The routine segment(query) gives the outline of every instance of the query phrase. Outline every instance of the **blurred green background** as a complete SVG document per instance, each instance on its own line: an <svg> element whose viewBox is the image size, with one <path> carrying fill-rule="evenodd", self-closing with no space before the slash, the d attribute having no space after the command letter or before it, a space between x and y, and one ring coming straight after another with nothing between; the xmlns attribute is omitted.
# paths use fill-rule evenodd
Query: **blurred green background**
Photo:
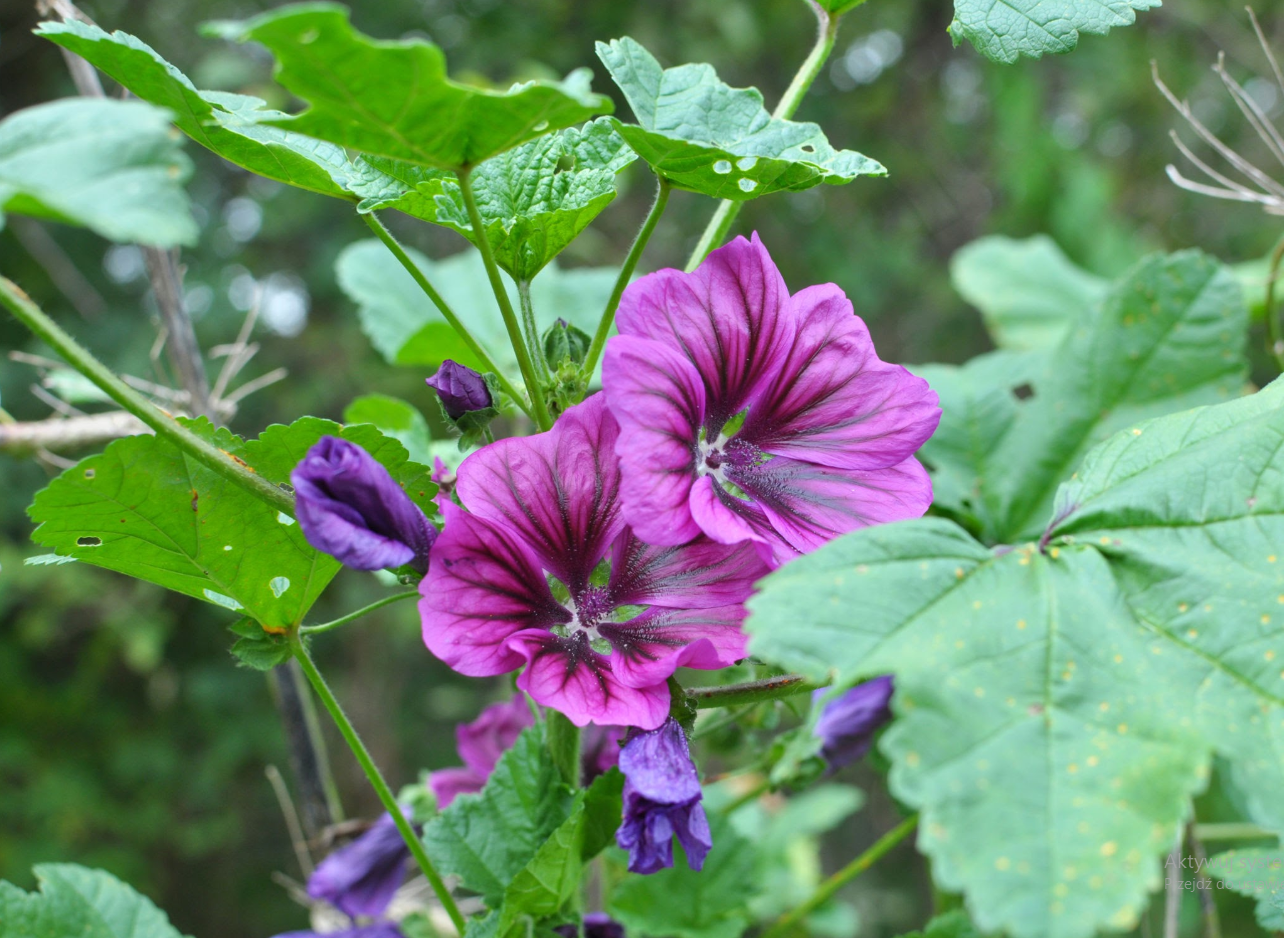
<svg viewBox="0 0 1284 938"><path fill-rule="evenodd" d="M834 280L852 297L886 360L959 362L990 347L979 320L950 287L947 262L955 250L980 235L1050 233L1076 262L1100 274L1117 274L1148 250L1199 246L1232 263L1262 258L1280 234L1280 222L1249 208L1181 193L1163 175L1177 154L1166 133L1179 121L1150 82L1150 60L1211 128L1256 158L1259 146L1209 67L1224 49L1233 74L1246 81L1267 69L1241 8L1216 0L1176 0L1106 37L1085 37L1073 55L1000 67L949 41L947 0L873 0L847 17L833 57L797 116L821 123L836 146L859 149L890 167L890 177L755 201L741 213L738 231L759 230L792 288ZM0 877L30 887L32 863L59 859L107 868L151 894L182 930L201 936L266 936L304 923L271 874L299 875L264 766L289 765L265 677L233 666L225 611L82 565L23 566L36 553L23 509L50 475L45 466L0 455ZM431 409L423 374L386 365L370 347L333 275L336 254L369 232L344 203L264 183L189 145L197 169L189 187L203 231L199 246L184 252L187 298L204 348L233 340L257 286L264 306L255 337L264 346L244 378L285 366L290 377L245 401L232 427L247 436L307 412L337 419L352 398L377 390ZM355 24L376 37L426 36L445 47L454 75L504 81L594 66L593 40L632 34L667 64L708 60L731 85L758 85L772 105L809 48L815 26L802 0L522 0L383 0L353 4ZM419 768L454 764L453 726L505 691L503 684L462 680L423 650L413 609L402 603L318 644L319 658L394 786L414 780ZM156 314L137 250L108 245L86 231L14 221L0 232L0 268L117 369L151 380L167 380L152 357ZM137 34L190 75L199 87L254 93L287 107L263 50L200 39L198 22L250 15L273 4L246 0L100 0L81 5L100 25ZM74 92L58 49L28 33L38 18L31 3L0 1L0 115ZM865 936L886 936L922 924L931 882L911 851L904 848L851 889ZM652 196L649 177L640 163L621 175L621 196L561 259L564 266L620 262ZM643 270L683 263L714 205L677 192L642 262ZM891 824L895 811L873 768L863 767L850 779L868 789L868 805L826 840L826 863L843 862ZM39 419L51 411L31 391L37 370L7 358L0 362L0 404L18 419ZM320 622L374 599L381 589L368 574L342 573L312 617ZM464 242L449 231L390 217L396 233L434 258L455 253ZM376 805L349 757L331 746L347 812L370 816ZM0 349L40 352L13 320L0 317ZM1284 113L1278 88L1257 80L1248 86L1269 114ZM1284 19L1262 9L1276 49L1284 52ZM1259 381L1272 376L1258 351Z"/></svg>

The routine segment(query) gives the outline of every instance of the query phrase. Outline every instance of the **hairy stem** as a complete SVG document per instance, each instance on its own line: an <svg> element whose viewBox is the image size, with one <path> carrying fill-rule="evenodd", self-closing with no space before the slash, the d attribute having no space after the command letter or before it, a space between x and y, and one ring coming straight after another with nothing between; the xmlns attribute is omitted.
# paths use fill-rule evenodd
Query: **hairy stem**
<svg viewBox="0 0 1284 938"><path fill-rule="evenodd" d="M517 357L532 407L532 417L540 430L548 430L552 425L544 399L544 387L536 372L528 349L522 335L520 325L500 275L475 199L468 170L459 170L457 174L463 199L468 213L475 243L481 255L512 346Z"/></svg>
<svg viewBox="0 0 1284 938"><path fill-rule="evenodd" d="M814 0L808 0L818 20L818 36L813 48L798 70L772 114L772 118L785 119L792 117L832 51L841 17L831 15ZM687 272L694 270L710 252L723 243L740 210L742 201L722 200L715 210L685 268Z"/></svg>
<svg viewBox="0 0 1284 938"><path fill-rule="evenodd" d="M407 271L449 324L478 359L485 369L496 375L502 388L527 415L532 416L523 397L500 370L480 343L467 329L449 305L373 211L362 216L366 223Z"/></svg>
<svg viewBox="0 0 1284 938"><path fill-rule="evenodd" d="M293 497L186 428L136 391L129 387L41 311L20 288L4 277L0 277L0 303L6 307L35 334L115 401L185 453L277 510L291 516L295 515Z"/></svg>
<svg viewBox="0 0 1284 938"><path fill-rule="evenodd" d="M823 685L808 682L802 675L788 674L750 682L712 687L690 688L686 691L697 709L735 706L782 698L812 691Z"/></svg>
<svg viewBox="0 0 1284 938"><path fill-rule="evenodd" d="M1268 348L1281 371L1284 372L1284 337L1281 333L1281 325L1280 316L1275 309L1275 286L1280 274L1281 265L1284 261L1284 237L1281 237L1272 251L1265 288L1264 311L1267 326Z"/></svg>
<svg viewBox="0 0 1284 938"><path fill-rule="evenodd" d="M671 185L664 177L658 175L656 195L650 210L636 236L618 276L585 358L581 372L586 383L591 378L609 333L624 290L627 286L641 256L667 204Z"/></svg>
<svg viewBox="0 0 1284 938"><path fill-rule="evenodd" d="M881 858L914 830L918 822L918 814L907 818L877 841L863 853L824 881L806 901L781 917L762 934L760 938L781 938L808 915L831 898L843 886L857 877Z"/></svg>
<svg viewBox="0 0 1284 938"><path fill-rule="evenodd" d="M543 377L550 374L549 366L544 356L531 297L531 280L519 280L517 285L523 325L528 346L534 359L536 368Z"/></svg>
<svg viewBox="0 0 1284 938"><path fill-rule="evenodd" d="M546 726L548 747L553 760L564 780L575 789L580 787L582 778L580 745L582 740L580 730L566 716L556 710L547 710Z"/></svg>
<svg viewBox="0 0 1284 938"><path fill-rule="evenodd" d="M386 596L342 617L322 624L302 626L299 631L303 634L313 634L325 632L338 628L357 620L387 605L407 599L418 598L420 593L411 591Z"/></svg>
<svg viewBox="0 0 1284 938"><path fill-rule="evenodd" d="M289 636L292 653L356 759L385 809L389 812L411 853L460 935L466 930L466 920L428 855L420 839L397 803L392 792L356 731L309 655L296 631Z"/></svg>

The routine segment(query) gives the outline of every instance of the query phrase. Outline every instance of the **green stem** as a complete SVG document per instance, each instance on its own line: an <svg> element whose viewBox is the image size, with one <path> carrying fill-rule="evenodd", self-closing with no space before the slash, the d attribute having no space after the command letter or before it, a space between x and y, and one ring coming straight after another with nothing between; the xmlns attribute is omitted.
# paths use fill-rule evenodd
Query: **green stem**
<svg viewBox="0 0 1284 938"><path fill-rule="evenodd" d="M460 935L466 930L466 920L427 854L422 842L404 815L393 794L357 733L324 679L316 667L297 633L291 633L289 639L292 652L375 791L385 809L389 812L411 853Z"/></svg>
<svg viewBox="0 0 1284 938"><path fill-rule="evenodd" d="M1250 823L1232 822L1228 823L1197 823L1191 828L1196 838L1202 841L1224 841L1254 839L1275 839L1278 835L1274 832L1262 828Z"/></svg>
<svg viewBox="0 0 1284 938"><path fill-rule="evenodd" d="M464 169L457 172L461 192L469 217L475 244L481 255L523 377L532 407L532 417L541 431L552 427L544 399L544 388L536 372L526 345L522 337L520 325L501 277L476 202L470 180L470 170Z"/></svg>
<svg viewBox="0 0 1284 938"><path fill-rule="evenodd" d="M519 280L517 285L523 325L526 337L526 341L535 361L536 366L541 375L550 375L550 370L544 356L530 292L531 280Z"/></svg>
<svg viewBox="0 0 1284 938"><path fill-rule="evenodd" d="M420 594L416 592L403 592L384 597L340 618L321 624L302 626L299 631L303 634L314 634L330 631L357 620L382 607L405 599L418 598Z"/></svg>
<svg viewBox="0 0 1284 938"><path fill-rule="evenodd" d="M185 453L282 513L294 516L294 498L263 477L182 425L136 391L126 385L106 367L40 310L21 289L4 277L0 277L0 303L5 306L35 334L115 401Z"/></svg>
<svg viewBox="0 0 1284 938"><path fill-rule="evenodd" d="M686 692L692 699L697 709L735 706L786 697L815 690L822 685L808 682L802 675L788 674L780 676L738 684L709 687L688 688Z"/></svg>
<svg viewBox="0 0 1284 938"><path fill-rule="evenodd" d="M558 711L548 710L546 721L547 743L554 762L565 781L574 788L578 789L581 785L581 756L580 749L581 737L580 730L565 716Z"/></svg>
<svg viewBox="0 0 1284 938"><path fill-rule="evenodd" d="M426 277L422 270L409 256L405 250L373 211L362 215L367 224L408 273L487 371L495 374L502 388L529 417L530 412L521 396L479 342L468 330L445 300Z"/></svg>
<svg viewBox="0 0 1284 938"><path fill-rule="evenodd" d="M761 938L781 938L808 915L827 901L842 887L865 871L914 830L918 822L918 814L906 818L896 827L878 840L862 854L825 880L806 901L781 917L759 937Z"/></svg>
<svg viewBox="0 0 1284 938"><path fill-rule="evenodd" d="M1269 351L1275 359L1278 367L1284 373L1284 335L1281 335L1281 324L1279 315L1275 312L1275 284L1279 278L1281 265L1284 260L1284 237L1280 238L1272 252L1265 291L1264 310L1267 326Z"/></svg>
<svg viewBox="0 0 1284 938"><path fill-rule="evenodd" d="M586 356L581 373L586 382L590 380L611 328L623 291L627 286L641 256L667 204L671 186L666 178L658 175L656 195L650 210L637 234L621 269Z"/></svg>
<svg viewBox="0 0 1284 938"><path fill-rule="evenodd" d="M772 118L787 119L793 116L833 49L841 16L832 16L814 0L808 0L818 20L818 36L813 48L798 70L772 114ZM711 251L723 243L743 203L739 201L722 200L707 225L685 268L687 272L694 270Z"/></svg>
<svg viewBox="0 0 1284 938"><path fill-rule="evenodd" d="M748 790L734 799L731 803L724 807L721 812L724 815L729 815L745 805L757 800L764 794L770 790L771 786L769 779L764 778L755 784Z"/></svg>

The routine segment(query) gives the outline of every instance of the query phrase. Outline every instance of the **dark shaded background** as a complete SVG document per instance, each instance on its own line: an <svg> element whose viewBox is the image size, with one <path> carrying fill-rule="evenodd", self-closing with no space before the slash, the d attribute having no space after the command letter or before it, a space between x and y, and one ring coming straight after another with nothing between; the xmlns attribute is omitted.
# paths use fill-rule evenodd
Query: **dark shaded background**
<svg viewBox="0 0 1284 938"><path fill-rule="evenodd" d="M1177 155L1166 134L1178 121L1149 81L1151 59L1215 130L1261 157L1209 66L1223 48L1237 77L1266 73L1243 11L1220 0L1176 0L1107 37L1086 37L1073 55L1000 67L949 41L946 0L873 0L847 18L834 56L797 116L822 123L834 145L862 150L890 167L890 178L758 200L741 213L739 231L759 230L792 287L833 280L852 296L886 360L959 362L989 347L978 318L951 290L946 263L957 248L980 235L1050 233L1077 262L1101 274L1117 274L1148 250L1199 246L1233 263L1263 256L1281 227L1250 208L1187 195L1165 180L1163 166ZM206 938L269 935L304 921L269 877L275 869L298 875L263 766L287 762L264 676L232 667L224 611L86 566L32 567L24 508L49 475L39 464L0 459L0 876L29 887L32 863L61 859L109 869L151 894L183 930ZM308 412L337 419L353 397L376 390L429 406L423 375L385 365L360 334L352 304L336 288L332 261L343 246L369 234L345 203L263 183L188 145L198 170L189 186L204 228L199 246L186 252L188 298L205 348L233 338L254 282L272 297L256 336L264 346L247 377L284 365L291 377L247 401L233 425L243 435ZM814 25L801 0L579 0L388 0L354 3L356 25L377 37L424 35L446 47L454 74L504 81L595 65L592 42L630 33L668 64L709 60L732 85L757 84L773 104L810 46ZM319 657L394 786L414 779L418 769L455 763L451 730L504 688L454 676L422 650L413 609L400 604L318 644ZM0 268L117 369L163 380L149 354L155 336L154 311L137 256L78 229L42 228L88 283L77 292L81 313L30 251L32 232L0 230ZM206 19L245 17L272 4L234 0L103 0L82 5L99 24L138 34L203 87L255 93L287 107L262 51L198 38L195 25ZM0 0L0 114L74 92L57 48L28 34L37 19L30 4ZM904 850L856 885L866 935L888 935L922 923L928 880L911 852ZM639 163L621 176L621 197L562 258L566 265L619 263L649 203L650 178ZM682 265L713 205L691 194L676 193L641 266ZM854 777L870 791L870 806L830 839L826 862L844 861L890 825L892 806L868 767ZM0 403L21 420L44 417L49 409L29 393L33 368L0 362ZM380 590L367 575L342 573L313 616L319 622L371 600ZM397 233L437 258L463 246L453 233L393 218ZM373 813L375 800L336 744L336 769L349 813ZM0 317L0 348L39 351L14 321ZM1277 50L1284 52L1284 22L1264 8ZM1275 116L1284 104L1259 82L1251 88Z"/></svg>

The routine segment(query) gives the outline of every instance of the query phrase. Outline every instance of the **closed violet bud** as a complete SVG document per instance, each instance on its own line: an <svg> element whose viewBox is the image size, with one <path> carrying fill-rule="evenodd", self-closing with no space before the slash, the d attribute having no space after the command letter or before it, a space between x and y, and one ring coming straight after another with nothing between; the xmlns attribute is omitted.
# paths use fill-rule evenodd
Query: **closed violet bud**
<svg viewBox="0 0 1284 938"><path fill-rule="evenodd" d="M609 917L605 912L586 913L582 920L584 938L625 938L625 931L622 925ZM553 931L564 938L578 938L580 930L573 922L555 927Z"/></svg>
<svg viewBox="0 0 1284 938"><path fill-rule="evenodd" d="M328 435L317 442L290 475L295 490L297 519L308 543L352 568L366 570L393 568L408 564L423 574L428 568L429 553L438 531L378 461L354 443Z"/></svg>
<svg viewBox="0 0 1284 938"><path fill-rule="evenodd" d="M379 921L371 923L337 931L324 932L308 931L299 931L280 934L274 938L406 938L396 922L386 921Z"/></svg>
<svg viewBox="0 0 1284 938"><path fill-rule="evenodd" d="M689 867L697 871L701 869L712 843L709 825L701 802L702 792L697 771L690 754L686 735L678 722L670 717L659 729L634 735L621 749L618 765L626 777L623 793L623 821L617 832L617 844L629 853L628 870L646 875L674 865L672 839L675 835L685 851Z"/></svg>
<svg viewBox="0 0 1284 938"><path fill-rule="evenodd" d="M458 420L466 413L483 410L494 405L490 390L481 374L450 359L444 361L436 373L425 381L435 390L448 417L452 420Z"/></svg>
<svg viewBox="0 0 1284 938"><path fill-rule="evenodd" d="M351 843L328 855L317 867L308 880L307 889L309 896L329 903L347 915L377 917L384 913L405 878L406 866L410 853L391 815L385 813L363 834Z"/></svg>
<svg viewBox="0 0 1284 938"><path fill-rule="evenodd" d="M832 771L859 760L871 747L875 733L893 717L889 705L893 690L893 677L882 676L857 685L826 704L816 724L814 732L822 741L821 755ZM828 691L822 689L813 693L813 702L819 702Z"/></svg>

